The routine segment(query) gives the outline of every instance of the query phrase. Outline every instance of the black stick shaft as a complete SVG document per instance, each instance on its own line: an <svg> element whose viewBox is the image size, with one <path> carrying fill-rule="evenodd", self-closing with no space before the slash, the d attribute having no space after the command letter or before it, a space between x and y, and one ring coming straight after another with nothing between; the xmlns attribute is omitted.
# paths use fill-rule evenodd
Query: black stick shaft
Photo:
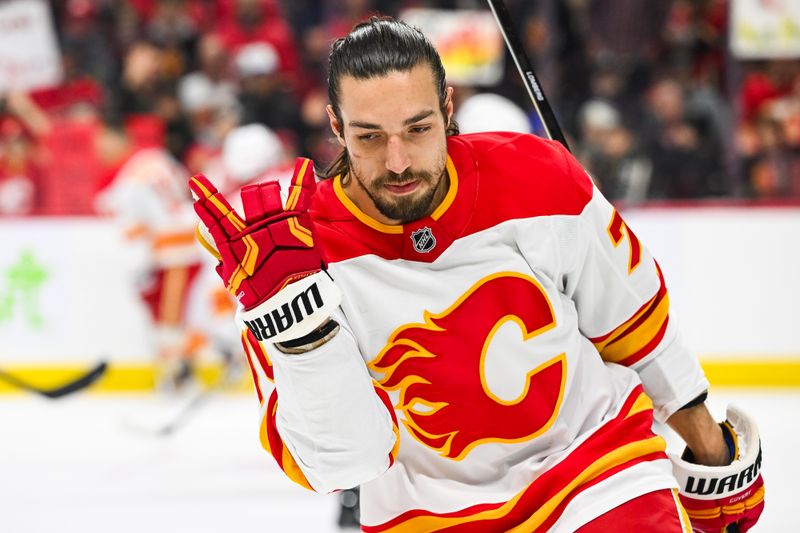
<svg viewBox="0 0 800 533"><path fill-rule="evenodd" d="M51 399L56 399L78 391L89 386L102 376L105 372L107 368L107 363L103 361L77 378L71 381L54 388L42 388L21 379L1 369L0 370L0 380L24 390L38 394Z"/></svg>
<svg viewBox="0 0 800 533"><path fill-rule="evenodd" d="M530 62L513 24L511 16L503 0L486 0L497 22L506 44L519 72L536 111L543 125L548 138L557 141L569 150L569 146L552 109L531 66Z"/></svg>

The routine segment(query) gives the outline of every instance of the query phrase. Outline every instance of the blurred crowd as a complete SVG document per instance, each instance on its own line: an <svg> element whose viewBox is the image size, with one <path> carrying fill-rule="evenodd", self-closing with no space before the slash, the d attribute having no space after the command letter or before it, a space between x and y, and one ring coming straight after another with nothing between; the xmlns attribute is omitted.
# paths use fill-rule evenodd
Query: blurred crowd
<svg viewBox="0 0 800 533"><path fill-rule="evenodd" d="M98 194L109 186L133 154L157 149L180 164L186 173L212 172L219 163L225 137L235 127L254 123L266 125L281 143L276 166L304 154L324 166L339 149L330 139L324 105L328 102L325 83L327 53L332 40L345 34L354 24L377 12L396 15L406 8L486 9L483 1L473 0L54 0L50 2L62 56L64 79L60 87L3 94L0 106L0 215L95 214ZM735 62L727 50L729 0L507 0L534 66L576 154L609 198L627 202L661 199L800 197L800 61ZM532 131L541 129L510 59L502 83L491 87L457 87L457 105L474 93L493 92L521 106Z"/></svg>

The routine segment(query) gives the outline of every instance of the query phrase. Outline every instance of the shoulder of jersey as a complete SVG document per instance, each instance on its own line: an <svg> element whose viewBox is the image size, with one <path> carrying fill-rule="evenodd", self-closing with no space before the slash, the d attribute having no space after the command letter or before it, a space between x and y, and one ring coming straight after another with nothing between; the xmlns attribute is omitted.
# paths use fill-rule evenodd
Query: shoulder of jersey
<svg viewBox="0 0 800 533"><path fill-rule="evenodd" d="M592 197L592 182L588 175L575 159L559 143L528 134L504 132L491 132L452 136L448 138L448 154L452 160L458 174L459 186L459 196L467 196L471 189L478 197L476 204L509 209L506 218L515 218L580 213ZM319 182L312 209L316 219L334 222L352 218L352 214L342 207L333 190L333 180L327 179Z"/></svg>
<svg viewBox="0 0 800 533"><path fill-rule="evenodd" d="M581 213L592 196L592 183L587 174L567 151L557 143L529 135L499 132L452 136L448 138L448 153L456 173L457 192L454 200L437 221L456 239L488 229L509 220L559 215L576 215ZM310 210L316 233L323 243L330 262L367 254L376 254L386 257L397 257L397 241L403 234L387 235L363 225L337 198L332 179L319 181Z"/></svg>
<svg viewBox="0 0 800 533"><path fill-rule="evenodd" d="M491 132L454 136L449 139L448 150L462 182L466 183L471 179L476 180L476 193L475 211L471 224L473 231L482 229L476 226L488 227L507 220L558 215L579 215L592 197L593 191L592 181L574 157L559 143L531 135L505 132Z"/></svg>

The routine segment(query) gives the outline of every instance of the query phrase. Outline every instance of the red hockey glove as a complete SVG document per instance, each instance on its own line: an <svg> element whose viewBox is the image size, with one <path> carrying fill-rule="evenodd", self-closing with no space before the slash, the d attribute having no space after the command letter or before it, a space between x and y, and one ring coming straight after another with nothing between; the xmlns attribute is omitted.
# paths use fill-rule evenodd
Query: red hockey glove
<svg viewBox="0 0 800 533"><path fill-rule="evenodd" d="M300 338L324 323L341 300L341 293L324 270L325 264L314 238L313 226L307 211L316 186L312 161L298 157L285 209L282 204L279 184L276 180L247 186L241 189L244 217L239 216L206 177L197 174L188 182L195 198L194 208L203 223L198 226L198 239L220 261L216 269L228 289L239 300L245 311L239 315L259 340L278 342Z"/></svg>
<svg viewBox="0 0 800 533"><path fill-rule="evenodd" d="M709 533L747 531L756 523L764 508L764 488L761 473L761 447L757 427L753 420L739 409L730 406L727 411L727 420L720 425L731 450L732 463L723 467L713 467L694 464L689 450L684 451L683 458L670 454L673 465L673 472L678 481L681 501L689 516L694 532Z"/></svg>

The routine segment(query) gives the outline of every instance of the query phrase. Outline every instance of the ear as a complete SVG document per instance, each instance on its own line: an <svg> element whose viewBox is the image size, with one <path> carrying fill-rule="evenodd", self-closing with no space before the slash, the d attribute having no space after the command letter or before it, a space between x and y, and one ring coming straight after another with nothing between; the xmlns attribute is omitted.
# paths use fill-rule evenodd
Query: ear
<svg viewBox="0 0 800 533"><path fill-rule="evenodd" d="M330 127L340 145L343 147L346 147L341 126L337 118L332 105L328 104L326 107L326 111L329 117L329 121Z"/></svg>
<svg viewBox="0 0 800 533"><path fill-rule="evenodd" d="M450 124L454 110L453 98L452 98L454 90L453 86L448 86L446 89L445 105L446 119L446 126Z"/></svg>

